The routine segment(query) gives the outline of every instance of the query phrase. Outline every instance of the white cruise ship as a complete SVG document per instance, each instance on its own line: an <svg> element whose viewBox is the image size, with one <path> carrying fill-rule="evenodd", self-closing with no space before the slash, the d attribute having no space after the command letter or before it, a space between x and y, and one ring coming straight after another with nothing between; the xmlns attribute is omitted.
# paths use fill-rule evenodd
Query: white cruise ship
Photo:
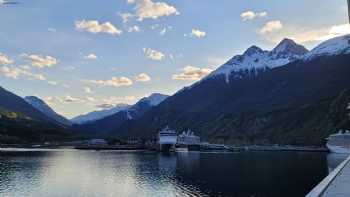
<svg viewBox="0 0 350 197"><path fill-rule="evenodd" d="M200 149L200 137L193 134L195 133L190 130L189 130L185 132L178 136L177 143L177 149L175 149L179 152L190 151L199 151Z"/></svg>
<svg viewBox="0 0 350 197"><path fill-rule="evenodd" d="M168 128L170 127L166 127L159 132L159 136L158 137L159 139L160 151L164 152L168 152L174 150L177 142L177 135L175 131L170 129Z"/></svg>
<svg viewBox="0 0 350 197"><path fill-rule="evenodd" d="M350 154L350 133L348 130L344 131L343 132L342 130L337 133L329 136L327 139L327 146L330 151L334 153Z"/></svg>

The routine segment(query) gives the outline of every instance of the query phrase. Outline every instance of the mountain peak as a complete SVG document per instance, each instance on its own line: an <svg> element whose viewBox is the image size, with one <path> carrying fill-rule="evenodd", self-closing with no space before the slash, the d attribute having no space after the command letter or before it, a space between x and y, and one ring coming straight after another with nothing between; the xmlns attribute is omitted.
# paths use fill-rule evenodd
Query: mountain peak
<svg viewBox="0 0 350 197"><path fill-rule="evenodd" d="M243 56L244 55L251 56L255 54L262 53L263 53L263 50L260 48L254 45L250 47L244 52Z"/></svg>
<svg viewBox="0 0 350 197"><path fill-rule="evenodd" d="M304 46L297 44L294 40L286 38L285 37L272 51L272 53L280 54L293 55L302 56L300 55L304 55L309 52L308 51Z"/></svg>
<svg viewBox="0 0 350 197"><path fill-rule="evenodd" d="M76 124L84 124L84 123L96 121L112 115L125 110L129 109L132 106L125 104L118 104L114 106L115 107L100 110L98 111L93 111L86 114L80 115L75 117L71 119L72 122Z"/></svg>
<svg viewBox="0 0 350 197"><path fill-rule="evenodd" d="M348 54L350 53L350 34L342 36L333 38L326 41L322 43L308 53L304 58L304 59L308 60L314 58L314 57L331 55Z"/></svg>
<svg viewBox="0 0 350 197"><path fill-rule="evenodd" d="M35 96L27 96L23 99L33 107L41 112L47 116L60 123L64 125L71 125L71 122L64 117L58 114L49 106L41 99Z"/></svg>
<svg viewBox="0 0 350 197"><path fill-rule="evenodd" d="M169 97L170 96L158 93L155 93L151 94L151 95L140 100L141 101L147 101L151 104L149 105L155 106L159 104L165 100L165 99Z"/></svg>

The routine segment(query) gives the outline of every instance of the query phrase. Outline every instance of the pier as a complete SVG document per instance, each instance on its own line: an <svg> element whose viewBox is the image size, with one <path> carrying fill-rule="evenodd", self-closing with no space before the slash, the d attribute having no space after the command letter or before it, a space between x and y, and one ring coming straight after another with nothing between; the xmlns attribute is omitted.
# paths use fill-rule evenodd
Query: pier
<svg viewBox="0 0 350 197"><path fill-rule="evenodd" d="M344 161L334 170L322 181L305 197L349 197L350 195L350 156Z"/></svg>

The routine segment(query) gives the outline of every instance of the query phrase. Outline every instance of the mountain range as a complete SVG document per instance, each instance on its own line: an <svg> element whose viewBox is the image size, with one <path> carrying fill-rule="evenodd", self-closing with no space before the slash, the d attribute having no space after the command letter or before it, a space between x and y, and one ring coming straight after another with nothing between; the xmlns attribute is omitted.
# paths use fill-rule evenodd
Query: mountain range
<svg viewBox="0 0 350 197"><path fill-rule="evenodd" d="M326 136L343 128L350 128L347 107L350 101L350 34L325 41L310 51L303 46L290 39L284 39L272 50L264 50L256 46L249 47L242 55L235 56L203 79L179 91L171 96L156 94L144 98L133 105L121 104L109 109L93 112L68 120L55 112L43 101L36 97L29 97L21 98L0 87L0 142L6 139L25 140L23 141L54 139L47 136L66 136L66 128L84 135L97 137L141 138L150 139L155 138L158 131L167 126L179 132L184 130L191 129L205 141L220 143L243 144L282 144L305 145L324 145ZM40 133L39 137L35 137L35 130Z"/></svg>
<svg viewBox="0 0 350 197"><path fill-rule="evenodd" d="M28 103L22 98L0 87L0 143L30 143L50 141L57 141L67 139L74 135L70 133L68 128L58 121L48 116Z"/></svg>
<svg viewBox="0 0 350 197"><path fill-rule="evenodd" d="M109 135L110 131L116 130L123 125L125 126L130 124L139 118L146 112L152 108L158 105L165 100L169 96L157 93L154 93L148 97L144 97L135 104L126 108L120 110L116 113L94 121L87 122L83 124L74 125L73 128L76 130L81 132L85 134L94 135L105 135L103 136Z"/></svg>
<svg viewBox="0 0 350 197"><path fill-rule="evenodd" d="M24 98L25 101L38 110L50 118L66 126L71 126L72 124L70 121L61 115L58 114L44 102L44 101L37 97L33 96L28 96Z"/></svg>
<svg viewBox="0 0 350 197"><path fill-rule="evenodd" d="M325 143L325 138L330 134L335 132L340 128L349 126L346 107L350 100L350 44L350 36L348 35L326 41L310 51L288 39L283 40L277 47L270 51L265 51L255 46L251 47L242 55L234 57L205 78L189 87L183 89L167 99L162 103L147 112L130 126L120 128L114 131L114 135L122 137L135 136L146 138L154 137L159 130L167 126L180 132L189 128L195 131L202 139L214 142L242 144L275 144L320 145Z"/></svg>
<svg viewBox="0 0 350 197"><path fill-rule="evenodd" d="M96 121L119 112L120 111L128 109L130 106L126 104L119 104L111 108L97 111L94 111L86 114L80 115L69 120L75 124L84 124L90 122Z"/></svg>

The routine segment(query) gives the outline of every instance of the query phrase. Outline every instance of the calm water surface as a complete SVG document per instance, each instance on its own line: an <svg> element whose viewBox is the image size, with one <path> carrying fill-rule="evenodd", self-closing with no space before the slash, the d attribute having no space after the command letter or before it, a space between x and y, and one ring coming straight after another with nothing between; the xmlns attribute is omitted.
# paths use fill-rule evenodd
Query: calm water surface
<svg viewBox="0 0 350 197"><path fill-rule="evenodd" d="M343 160L338 157L330 157L323 153L270 152L247 152L227 154L221 153L177 153L166 155L152 153L79 151L74 150L38 151L22 150L0 151L0 196L11 197L102 197L106 196L121 197L128 196L132 197L201 196L239 196L269 197L277 196L292 197L303 196L325 177L332 168Z"/></svg>

